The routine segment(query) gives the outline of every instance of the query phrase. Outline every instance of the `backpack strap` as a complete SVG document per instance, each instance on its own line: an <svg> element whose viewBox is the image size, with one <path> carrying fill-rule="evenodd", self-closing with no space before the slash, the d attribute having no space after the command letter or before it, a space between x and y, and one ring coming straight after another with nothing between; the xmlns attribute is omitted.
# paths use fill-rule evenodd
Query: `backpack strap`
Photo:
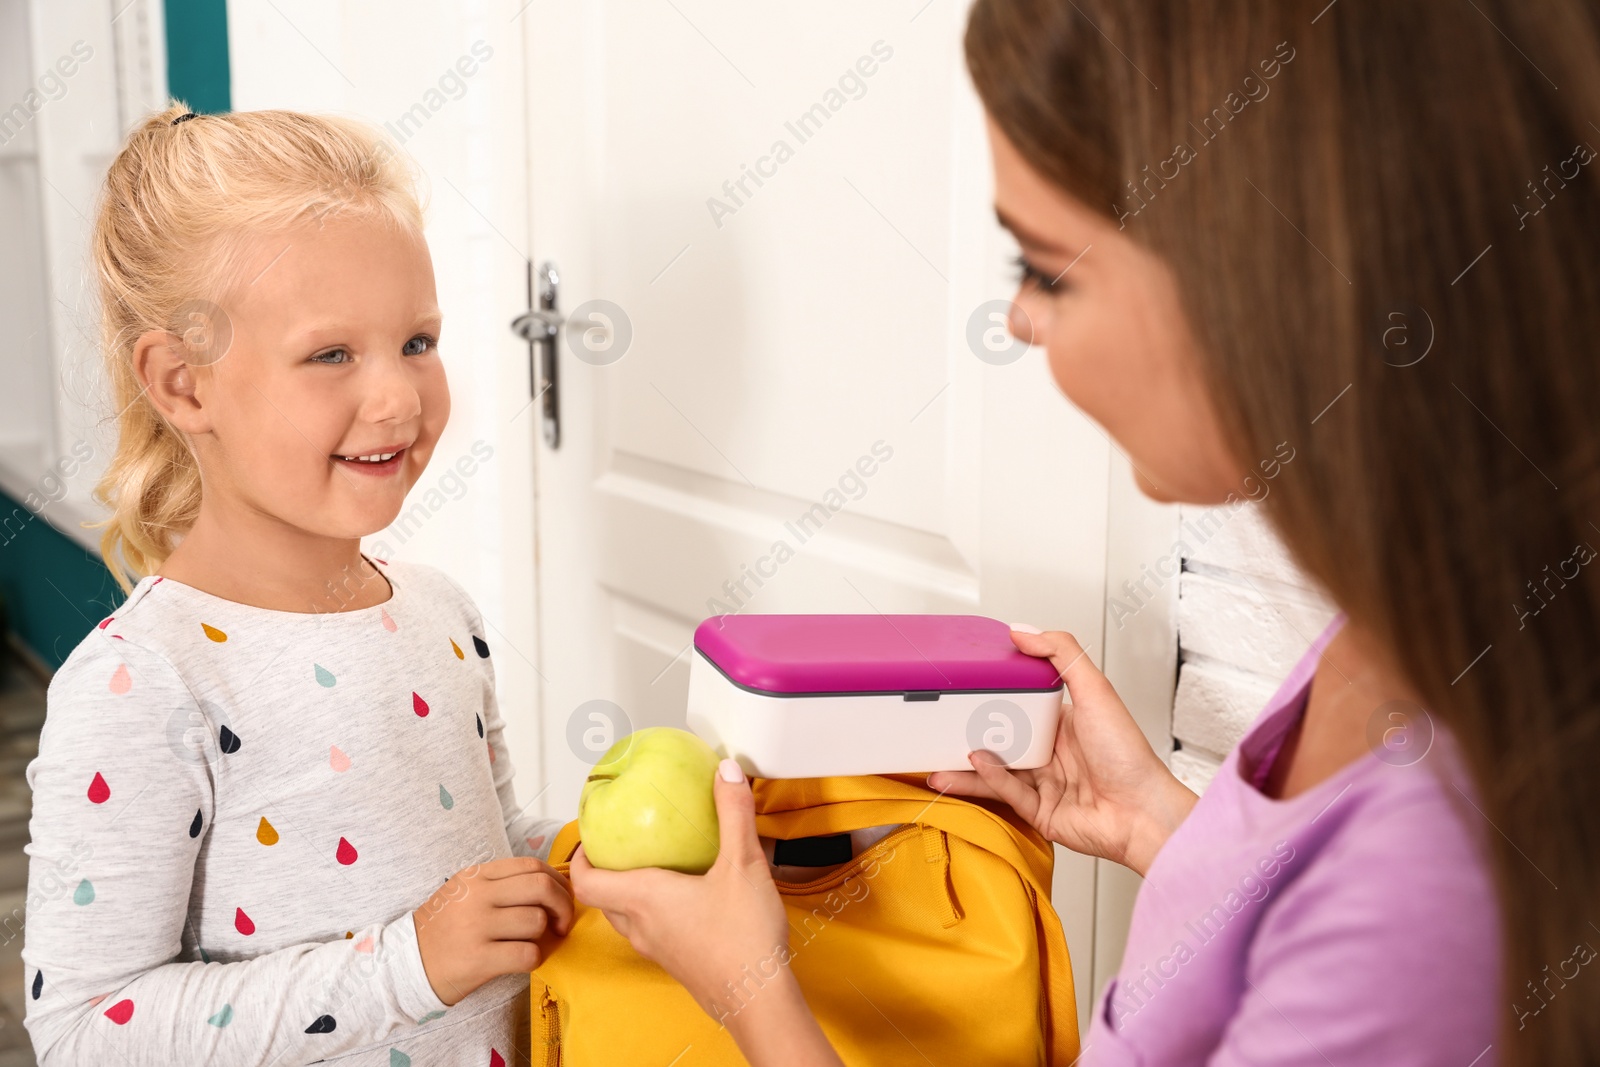
<svg viewBox="0 0 1600 1067"><path fill-rule="evenodd" d="M549 855L549 861L552 866L564 867L569 864L580 842L579 824L575 818L567 822L557 833L552 843Z"/></svg>
<svg viewBox="0 0 1600 1067"><path fill-rule="evenodd" d="M925 774L780 780L759 778L753 782L758 832L769 837L788 838L834 834L878 825L917 824L955 835L1000 857L1015 867L1034 893L1049 899L1054 853L1051 844L1006 805L942 794L927 787Z"/></svg>

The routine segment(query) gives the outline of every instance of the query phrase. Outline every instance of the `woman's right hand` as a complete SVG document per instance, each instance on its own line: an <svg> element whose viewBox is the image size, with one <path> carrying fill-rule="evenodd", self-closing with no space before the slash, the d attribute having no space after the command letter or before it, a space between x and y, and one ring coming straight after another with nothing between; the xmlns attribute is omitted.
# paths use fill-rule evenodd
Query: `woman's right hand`
<svg viewBox="0 0 1600 1067"><path fill-rule="evenodd" d="M1117 693L1071 635L1063 632L1041 633L1013 628L1011 639L1023 653L1051 660L1064 682L1071 702L1063 706L1051 761L1034 770L1009 770L990 752L974 752L968 757L976 770L935 772L929 776L928 786L946 793L1003 800L1047 838L1078 852L1118 861L1143 876L1158 850L1199 799L1176 779L1155 752Z"/></svg>
<svg viewBox="0 0 1600 1067"><path fill-rule="evenodd" d="M413 914L423 966L433 991L449 1007L488 981L503 974L532 971L545 956L540 942L549 932L564 936L570 929L575 913L569 880L537 857L513 856L472 865L455 874Z"/></svg>

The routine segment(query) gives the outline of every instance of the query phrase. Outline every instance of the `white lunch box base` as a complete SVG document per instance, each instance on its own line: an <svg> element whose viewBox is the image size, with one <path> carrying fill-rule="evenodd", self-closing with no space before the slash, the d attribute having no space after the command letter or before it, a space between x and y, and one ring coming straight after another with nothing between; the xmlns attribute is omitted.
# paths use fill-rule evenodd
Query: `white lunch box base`
<svg viewBox="0 0 1600 1067"><path fill-rule="evenodd" d="M691 671L686 725L723 755L737 760L751 777L802 778L972 769L967 754L976 747L991 750L1013 769L1043 767L1053 750L1063 694L1061 690L1030 692L945 692L936 700L906 700L901 693L833 695L769 695L738 687L697 652Z"/></svg>

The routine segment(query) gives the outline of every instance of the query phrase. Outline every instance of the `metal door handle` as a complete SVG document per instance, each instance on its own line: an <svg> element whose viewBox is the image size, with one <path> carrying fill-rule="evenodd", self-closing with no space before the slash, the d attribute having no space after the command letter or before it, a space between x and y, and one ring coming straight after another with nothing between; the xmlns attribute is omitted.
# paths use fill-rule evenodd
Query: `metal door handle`
<svg viewBox="0 0 1600 1067"><path fill-rule="evenodd" d="M545 443L552 449L558 448L560 443L559 375L557 354L559 337L566 319L558 309L560 280L558 268L552 261L545 261L534 271L530 261L528 280L530 310L516 317L511 324L512 331L529 343L530 385L535 399L542 398L542 430Z"/></svg>

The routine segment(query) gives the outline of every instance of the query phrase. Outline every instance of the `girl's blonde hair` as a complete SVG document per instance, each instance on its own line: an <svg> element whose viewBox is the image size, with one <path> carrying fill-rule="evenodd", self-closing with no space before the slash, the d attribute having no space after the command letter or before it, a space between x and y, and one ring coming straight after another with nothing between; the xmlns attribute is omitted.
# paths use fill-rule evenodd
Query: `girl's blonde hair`
<svg viewBox="0 0 1600 1067"><path fill-rule="evenodd" d="M164 111L150 114L134 129L108 170L90 244L101 304L103 352L117 417L117 450L93 495L110 510L101 539L101 556L126 593L135 579L153 573L174 549L174 538L192 528L201 504L201 474L189 441L161 416L133 371L132 354L137 338L153 329L184 336L186 311L224 296L238 281L234 257L242 238L281 231L340 212L366 213L420 231L424 222L414 176L396 146L374 127L352 119L270 110L189 117L186 106L176 102Z"/></svg>

